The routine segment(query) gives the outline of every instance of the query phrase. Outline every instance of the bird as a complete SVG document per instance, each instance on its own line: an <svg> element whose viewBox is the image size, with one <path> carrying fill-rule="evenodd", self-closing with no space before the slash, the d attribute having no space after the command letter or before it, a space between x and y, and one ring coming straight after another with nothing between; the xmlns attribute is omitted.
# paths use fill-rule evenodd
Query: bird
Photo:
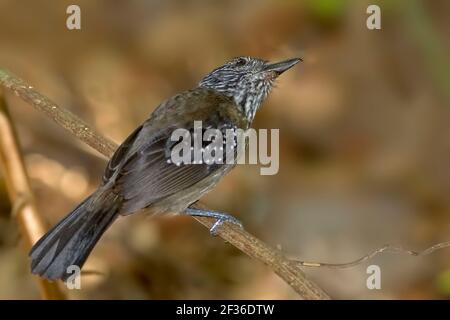
<svg viewBox="0 0 450 320"><path fill-rule="evenodd" d="M196 216L210 217L216 220L210 231L214 236L222 223L229 222L242 226L241 221L226 213L198 208L195 204L203 195L211 190L235 165L227 163L208 163L204 162L187 164L173 163L171 159L171 151L176 143L170 138L174 130L182 128L193 133L194 121L201 121L204 129L213 128L222 132L228 129L246 129L250 128L257 111L270 92L278 76L298 63L301 59L295 58L273 63L256 57L242 56L234 58L210 72L199 82L197 87L174 95L163 102L153 111L149 118L132 132L118 148L109 160L98 188L34 244L29 254L31 261L31 272L49 280L67 280L72 273L71 266L82 267L94 247L109 226L120 216L126 216L145 209L153 215L175 213Z"/></svg>

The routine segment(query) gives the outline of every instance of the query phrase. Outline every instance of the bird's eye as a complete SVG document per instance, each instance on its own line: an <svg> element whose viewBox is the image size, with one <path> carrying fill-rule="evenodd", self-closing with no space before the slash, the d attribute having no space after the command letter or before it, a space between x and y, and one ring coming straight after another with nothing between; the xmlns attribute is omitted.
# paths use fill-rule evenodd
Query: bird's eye
<svg viewBox="0 0 450 320"><path fill-rule="evenodd" d="M236 66L241 67L245 65L247 61L245 60L247 59L242 58L238 58L235 63Z"/></svg>

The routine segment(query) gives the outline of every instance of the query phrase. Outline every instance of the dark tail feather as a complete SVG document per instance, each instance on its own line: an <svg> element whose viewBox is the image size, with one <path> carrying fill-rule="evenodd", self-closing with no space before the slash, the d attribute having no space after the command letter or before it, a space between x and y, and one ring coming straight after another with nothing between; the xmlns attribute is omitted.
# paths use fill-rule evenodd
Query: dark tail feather
<svg viewBox="0 0 450 320"><path fill-rule="evenodd" d="M50 280L61 279L65 280L72 273L67 273L67 268L73 264L81 268L95 245L105 231L118 215L121 205L121 201L118 197L108 190L104 191L98 190L86 199L68 215L56 225L48 232L34 245L29 254L32 260L31 265L32 272Z"/></svg>

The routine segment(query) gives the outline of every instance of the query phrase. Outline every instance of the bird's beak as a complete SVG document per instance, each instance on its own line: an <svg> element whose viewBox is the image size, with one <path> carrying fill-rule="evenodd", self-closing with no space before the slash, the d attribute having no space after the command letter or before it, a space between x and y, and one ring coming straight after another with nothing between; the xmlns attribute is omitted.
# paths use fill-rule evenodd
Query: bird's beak
<svg viewBox="0 0 450 320"><path fill-rule="evenodd" d="M274 63L270 63L265 65L263 71L268 72L274 72L277 76L281 74L295 65L299 62L304 60L297 58L292 58L294 59L290 59L283 61Z"/></svg>

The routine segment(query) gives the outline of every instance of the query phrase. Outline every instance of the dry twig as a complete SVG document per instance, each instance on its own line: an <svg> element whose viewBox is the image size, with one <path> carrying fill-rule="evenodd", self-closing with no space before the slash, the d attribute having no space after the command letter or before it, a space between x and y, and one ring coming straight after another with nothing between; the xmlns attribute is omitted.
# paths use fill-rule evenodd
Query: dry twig
<svg viewBox="0 0 450 320"><path fill-rule="evenodd" d="M349 262L343 263L332 263L314 262L310 262L299 260L294 259L292 260L304 267L323 267L337 269L343 269L353 267L361 264L367 261L380 254L384 253L405 254L416 257L425 256L430 254L438 250L450 247L450 242L442 242L434 245L426 249L421 251L417 251L406 249L400 246L398 246L387 244L374 250L367 254L355 260Z"/></svg>
<svg viewBox="0 0 450 320"><path fill-rule="evenodd" d="M300 268L279 251L272 248L244 230L230 223L225 223L218 229L218 235L225 240L249 256L262 262L270 268L294 289L302 299L329 299L329 297L318 285L307 279L305 275ZM38 111L42 112L52 119L61 126L105 156L111 157L117 146L117 145L96 132L79 118L68 111L60 107L49 99L35 90L22 80L5 71L0 70L0 84L9 89L22 99L35 107ZM214 219L199 217L194 218L209 229L212 225Z"/></svg>
<svg viewBox="0 0 450 320"><path fill-rule="evenodd" d="M8 192L12 205L12 214L20 226L21 234L25 240L27 251L45 233L47 229L44 221L38 213L34 201L17 138L11 119L9 115L6 103L0 87L0 164L6 183ZM46 299L63 299L64 296L58 287L57 283L51 283L44 279L38 278L39 285L42 297Z"/></svg>

